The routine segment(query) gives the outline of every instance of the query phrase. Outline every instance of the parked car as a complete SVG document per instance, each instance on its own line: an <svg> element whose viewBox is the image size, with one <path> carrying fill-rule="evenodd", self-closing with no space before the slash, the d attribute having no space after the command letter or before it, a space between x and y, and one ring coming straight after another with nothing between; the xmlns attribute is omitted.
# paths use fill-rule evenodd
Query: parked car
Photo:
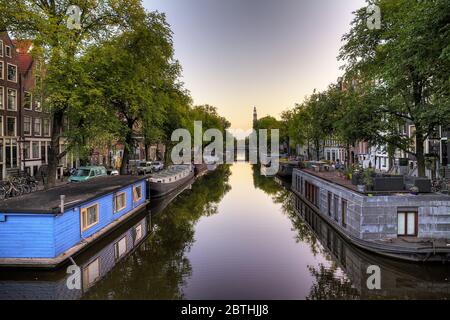
<svg viewBox="0 0 450 320"><path fill-rule="evenodd" d="M148 174L152 172L153 168L152 162L146 161L148 162L140 162L138 166L137 165L137 170L138 174Z"/></svg>
<svg viewBox="0 0 450 320"><path fill-rule="evenodd" d="M98 177L103 176L107 176L107 171L105 167L99 166L87 166L85 167L81 167L76 170L75 174L74 174L69 178L69 182L80 182L89 180Z"/></svg>
<svg viewBox="0 0 450 320"><path fill-rule="evenodd" d="M115 169L108 169L107 172L108 175L112 176L116 176L120 175L119 171Z"/></svg>
<svg viewBox="0 0 450 320"><path fill-rule="evenodd" d="M164 163L160 161L153 161L151 167L152 165L152 172L156 172L161 171L164 167Z"/></svg>

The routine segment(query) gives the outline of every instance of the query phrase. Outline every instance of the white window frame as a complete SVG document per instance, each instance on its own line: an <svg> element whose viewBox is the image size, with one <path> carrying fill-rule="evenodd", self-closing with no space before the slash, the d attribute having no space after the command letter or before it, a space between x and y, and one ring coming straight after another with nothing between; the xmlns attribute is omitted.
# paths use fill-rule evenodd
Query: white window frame
<svg viewBox="0 0 450 320"><path fill-rule="evenodd" d="M42 125L43 129L45 128L45 120L47 120L48 126L47 124L48 130L48 134L45 134L44 130L43 131L43 133L42 131L44 137L50 137L52 133L51 132L51 127L50 118L43 118L42 121Z"/></svg>
<svg viewBox="0 0 450 320"><path fill-rule="evenodd" d="M42 123L41 118L37 117L38 118L34 118L33 125L33 135L38 136L42 136ZM39 133L37 133L35 129L36 127L36 122L38 119L40 123L39 128Z"/></svg>
<svg viewBox="0 0 450 320"><path fill-rule="evenodd" d="M5 57L13 58L12 57L12 50L11 46L5 45ZM8 55L8 51L7 48L9 48L10 55Z"/></svg>
<svg viewBox="0 0 450 320"><path fill-rule="evenodd" d="M6 94L6 102L7 100L6 110L11 111L17 111L18 101L18 91L16 89L8 88L7 87ZM11 91L15 91L15 108L13 109L9 109L9 93L10 89Z"/></svg>
<svg viewBox="0 0 450 320"><path fill-rule="evenodd" d="M0 136L3 137L4 135L4 117L2 114L0 117ZM4 159L0 159L0 162L4 161L2 160Z"/></svg>
<svg viewBox="0 0 450 320"><path fill-rule="evenodd" d="M4 47L4 45L3 40L0 40L0 57L3 57Z"/></svg>
<svg viewBox="0 0 450 320"><path fill-rule="evenodd" d="M0 79L3 80L4 80L5 68L5 66L4 61L0 61L0 63L2 66L2 68L0 74Z"/></svg>
<svg viewBox="0 0 450 320"><path fill-rule="evenodd" d="M24 116L23 127L23 132L25 136L31 136L33 131L33 118L29 116ZM27 134L27 132L25 132L25 118L30 119L30 130Z"/></svg>
<svg viewBox="0 0 450 320"><path fill-rule="evenodd" d="M34 160L41 159L41 146L39 142L40 141L31 141L30 146L30 159ZM37 145L37 150L38 152L37 157L35 157L34 152L34 147L33 147L36 143Z"/></svg>
<svg viewBox="0 0 450 320"><path fill-rule="evenodd" d="M18 83L18 66L14 64L8 63L7 62L6 78L9 82ZM8 71L9 66L13 66L17 69L16 70L15 80L9 80L8 75L9 77L9 71L8 73L9 69Z"/></svg>
<svg viewBox="0 0 450 320"><path fill-rule="evenodd" d="M8 119L14 119L15 123L14 131L14 135L12 136L8 136L11 137L17 137L17 117L10 116L6 116L6 130L7 128L6 132L8 135Z"/></svg>
<svg viewBox="0 0 450 320"><path fill-rule="evenodd" d="M24 97L23 106L25 110L32 110L33 108L33 95L32 93L28 91L24 91ZM26 96L26 94L29 94L30 96L30 104L29 108L25 108Z"/></svg>
<svg viewBox="0 0 450 320"><path fill-rule="evenodd" d="M2 99L1 103L0 110L5 110L5 103L6 105L5 100L6 102L5 95L5 88L2 86L0 86L0 90L2 91L2 96L1 94Z"/></svg>

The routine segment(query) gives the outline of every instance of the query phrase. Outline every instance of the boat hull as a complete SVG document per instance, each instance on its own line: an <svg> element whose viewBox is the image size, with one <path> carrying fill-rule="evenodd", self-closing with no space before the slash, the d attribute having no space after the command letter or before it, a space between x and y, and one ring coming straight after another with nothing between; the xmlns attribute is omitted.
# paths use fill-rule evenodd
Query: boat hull
<svg viewBox="0 0 450 320"><path fill-rule="evenodd" d="M158 198L166 196L179 187L183 185L194 178L194 171L190 171L188 175L176 181L167 183L148 182L148 187L150 191L150 197L153 198Z"/></svg>

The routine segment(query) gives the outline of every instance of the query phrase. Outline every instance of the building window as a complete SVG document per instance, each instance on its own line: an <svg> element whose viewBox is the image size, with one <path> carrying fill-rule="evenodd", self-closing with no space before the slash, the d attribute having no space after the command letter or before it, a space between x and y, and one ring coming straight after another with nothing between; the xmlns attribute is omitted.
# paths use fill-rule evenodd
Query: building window
<svg viewBox="0 0 450 320"><path fill-rule="evenodd" d="M39 142L35 141L37 142L32 142L32 158L34 159L38 159L40 158L39 151L40 150L39 146Z"/></svg>
<svg viewBox="0 0 450 320"><path fill-rule="evenodd" d="M0 57L3 57L3 42L4 41L0 40Z"/></svg>
<svg viewBox="0 0 450 320"><path fill-rule="evenodd" d="M342 220L342 225L345 229L347 225L347 223L346 225L347 217L347 211L348 205L347 200L342 199L342 208L341 212Z"/></svg>
<svg viewBox="0 0 450 320"><path fill-rule="evenodd" d="M44 136L50 136L50 120L47 118L46 117L43 121L43 130Z"/></svg>
<svg viewBox="0 0 450 320"><path fill-rule="evenodd" d="M9 168L16 168L18 164L18 156L17 141L14 139L6 139L5 142L5 147L6 167Z"/></svg>
<svg viewBox="0 0 450 320"><path fill-rule="evenodd" d="M7 64L7 80L12 82L16 82L16 84L18 80L17 77L18 77L17 70L17 66L15 65Z"/></svg>
<svg viewBox="0 0 450 320"><path fill-rule="evenodd" d="M34 121L34 134L37 136L41 136L41 119L39 118L35 118Z"/></svg>
<svg viewBox="0 0 450 320"><path fill-rule="evenodd" d="M23 105L24 109L31 110L32 108L32 94L29 92L25 91L24 94L24 100Z"/></svg>
<svg viewBox="0 0 450 320"><path fill-rule="evenodd" d="M29 160L30 158L30 142L24 142L23 147L23 156L25 160Z"/></svg>
<svg viewBox="0 0 450 320"><path fill-rule="evenodd" d="M12 53L11 48L10 46L5 46L5 51L6 57L12 58L10 57L12 57Z"/></svg>
<svg viewBox="0 0 450 320"><path fill-rule="evenodd" d="M133 202L137 202L141 200L142 198L142 186L140 185L138 185L133 187Z"/></svg>
<svg viewBox="0 0 450 320"><path fill-rule="evenodd" d="M7 109L12 111L16 111L17 109L17 91L13 89L8 89L8 93L7 91L8 97L8 102Z"/></svg>
<svg viewBox="0 0 450 320"><path fill-rule="evenodd" d="M126 208L126 193L124 192L117 194L114 197L114 212L116 213Z"/></svg>
<svg viewBox="0 0 450 320"><path fill-rule="evenodd" d="M3 124L3 116L0 116L0 136L3 136L4 135ZM4 161L3 160L2 156L1 158L0 156L0 162ZM0 140L1 142L1 138ZM0 150L0 151L3 151L1 150ZM1 149L3 148L0 148Z"/></svg>
<svg viewBox="0 0 450 320"><path fill-rule="evenodd" d="M44 141L41 142L40 152L41 158L40 156L42 163L46 163L46 146Z"/></svg>
<svg viewBox="0 0 450 320"><path fill-rule="evenodd" d="M99 207L98 203L93 205L89 207L81 209L81 223L82 233L98 223L99 221Z"/></svg>
<svg viewBox="0 0 450 320"><path fill-rule="evenodd" d="M6 136L10 136L11 137L16 136L16 118L14 117L7 117L7 127Z"/></svg>
<svg viewBox="0 0 450 320"><path fill-rule="evenodd" d="M0 87L0 109L4 109L4 87Z"/></svg>
<svg viewBox="0 0 450 320"><path fill-rule="evenodd" d="M417 236L418 232L418 212L400 211L402 212L398 212L398 235L401 236Z"/></svg>
<svg viewBox="0 0 450 320"><path fill-rule="evenodd" d="M4 77L4 62L2 61L0 61L0 79L2 79L3 81Z"/></svg>
<svg viewBox="0 0 450 320"><path fill-rule="evenodd" d="M24 122L23 124L24 128L23 128L25 136L26 135L31 135L31 128L32 118L27 116L24 116Z"/></svg>
<svg viewBox="0 0 450 320"><path fill-rule="evenodd" d="M84 289L87 289L93 285L100 277L100 261L98 257L97 259L90 263L83 271L83 279Z"/></svg>

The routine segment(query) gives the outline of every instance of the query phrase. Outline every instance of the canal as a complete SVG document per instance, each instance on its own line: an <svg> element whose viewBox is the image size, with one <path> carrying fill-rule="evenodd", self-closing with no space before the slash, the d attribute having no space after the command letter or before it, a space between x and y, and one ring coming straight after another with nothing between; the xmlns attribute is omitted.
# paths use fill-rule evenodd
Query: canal
<svg viewBox="0 0 450 320"><path fill-rule="evenodd" d="M414 264L383 258L361 250L348 243L288 190L288 185L278 179L261 176L258 167L242 162L229 166L223 166L189 186L174 198L152 203L149 211L142 214L100 243L75 259L78 265L82 267L83 283L81 290L68 290L66 270L44 272L0 270L0 298L7 299L265 299L406 299L450 298L450 269L448 265L436 264ZM381 290L368 290L367 285L367 267L377 265L381 270Z"/></svg>

